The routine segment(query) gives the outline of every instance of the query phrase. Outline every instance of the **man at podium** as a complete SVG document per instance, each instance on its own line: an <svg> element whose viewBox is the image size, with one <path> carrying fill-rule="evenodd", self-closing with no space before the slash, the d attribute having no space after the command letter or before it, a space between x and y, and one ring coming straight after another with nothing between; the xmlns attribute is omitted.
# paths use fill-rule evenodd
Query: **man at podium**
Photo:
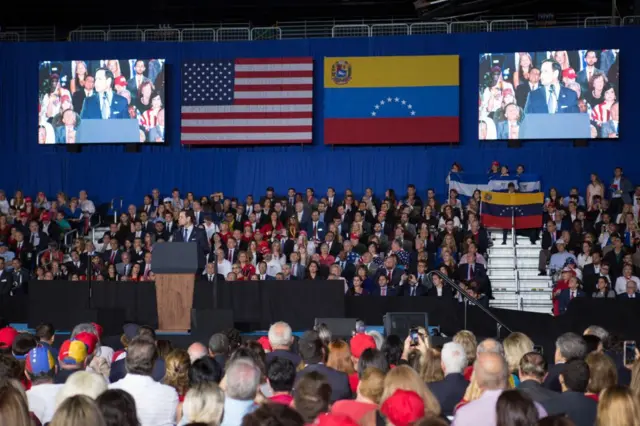
<svg viewBox="0 0 640 426"><path fill-rule="evenodd" d="M542 62L541 69L540 80L541 86L529 93L525 107L525 113L559 114L560 113L579 113L578 101L576 92L561 85L560 80L562 73L561 65L553 59L547 59Z"/></svg>
<svg viewBox="0 0 640 426"><path fill-rule="evenodd" d="M204 269L206 262L206 257L210 250L209 244L205 230L194 225L195 223L195 216L193 210L182 210L179 214L179 228L174 231L173 236L173 242L197 242L198 262L198 270L196 274L200 275Z"/></svg>

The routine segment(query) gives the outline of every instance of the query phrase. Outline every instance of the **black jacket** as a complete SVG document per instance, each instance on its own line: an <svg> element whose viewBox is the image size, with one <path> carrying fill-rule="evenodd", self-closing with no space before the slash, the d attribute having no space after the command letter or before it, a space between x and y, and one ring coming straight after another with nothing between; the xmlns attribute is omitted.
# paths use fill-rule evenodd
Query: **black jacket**
<svg viewBox="0 0 640 426"><path fill-rule="evenodd" d="M452 374L448 374L443 380L435 382L429 383L428 386L430 390L439 401L443 415L449 416L453 414L455 407L462 399L469 383L464 377L464 375L459 373L454 373Z"/></svg>
<svg viewBox="0 0 640 426"><path fill-rule="evenodd" d="M595 424L597 411L597 402L581 393L571 391L567 391L554 398L547 400L542 403L549 415L565 414L574 422L575 426L592 426Z"/></svg>
<svg viewBox="0 0 640 426"><path fill-rule="evenodd" d="M351 399L352 395L347 374L328 367L323 364L310 364L296 374L296 382L304 375L310 372L315 371L325 376L332 389L331 400L332 403L339 400L346 399Z"/></svg>
<svg viewBox="0 0 640 426"><path fill-rule="evenodd" d="M548 400L556 397L560 395L559 393L551 390L544 387L539 383L533 380L525 380L520 383L518 390L528 395L533 401L541 403Z"/></svg>

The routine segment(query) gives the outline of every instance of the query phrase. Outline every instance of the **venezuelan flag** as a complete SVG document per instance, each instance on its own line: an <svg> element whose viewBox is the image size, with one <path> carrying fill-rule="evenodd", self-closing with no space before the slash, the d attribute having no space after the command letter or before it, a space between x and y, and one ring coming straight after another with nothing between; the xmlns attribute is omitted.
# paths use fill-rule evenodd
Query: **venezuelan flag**
<svg viewBox="0 0 640 426"><path fill-rule="evenodd" d="M324 134L325 144L398 144L459 143L459 55L437 56L329 57L325 57L324 66Z"/></svg>
<svg viewBox="0 0 640 426"><path fill-rule="evenodd" d="M481 196L481 222L486 227L506 229L511 229L512 225L512 216L514 217L515 229L523 229L538 228L542 226L542 219L544 196L543 192L531 193L512 193L492 192L482 191Z"/></svg>

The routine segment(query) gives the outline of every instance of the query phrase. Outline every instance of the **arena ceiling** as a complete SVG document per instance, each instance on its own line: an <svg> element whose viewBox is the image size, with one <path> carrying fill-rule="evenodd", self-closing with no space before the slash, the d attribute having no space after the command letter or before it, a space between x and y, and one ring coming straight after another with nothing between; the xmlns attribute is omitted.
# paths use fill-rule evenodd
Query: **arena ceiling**
<svg viewBox="0 0 640 426"><path fill-rule="evenodd" d="M110 3L81 0L65 0L60 2L48 3L33 1L12 2L11 9L0 15L0 23L3 27L12 26L54 25L70 30L82 25L132 24L211 23L226 21L250 22L254 25L271 25L279 21L285 21L318 18L335 18L340 19L410 17L422 16L423 20L444 19L451 17L465 17L468 21L480 16L495 15L534 15L540 13L576 13L602 16L611 14L611 0L417 0L418 6L430 3L417 12L413 0L172 0L154 0L148 2L118 3ZM616 0L620 16L633 15L633 2L638 0ZM141 7L136 10L136 3Z"/></svg>

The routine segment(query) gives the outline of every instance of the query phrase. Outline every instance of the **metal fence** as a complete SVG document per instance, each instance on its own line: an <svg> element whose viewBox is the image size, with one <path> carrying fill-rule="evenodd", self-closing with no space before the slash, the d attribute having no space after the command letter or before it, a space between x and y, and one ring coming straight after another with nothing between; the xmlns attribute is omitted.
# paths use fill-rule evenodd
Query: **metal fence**
<svg viewBox="0 0 640 426"><path fill-rule="evenodd" d="M283 21L267 27L255 27L247 22L228 22L224 23L177 25L169 27L161 27L150 25L141 25L130 27L120 25L108 26L82 26L65 35L64 40L76 42L126 41L151 42L204 42L249 41L313 38L331 38L421 35L459 33L474 33L523 30L540 27L563 27L586 28L640 25L640 16L628 16L623 18L607 16L557 15L550 21L539 21L537 17L529 16L497 16L470 21L453 21L424 22L411 18L367 19L346 21L333 19L322 19L303 21ZM0 33L0 42L49 41L60 40L56 35L56 27L9 27Z"/></svg>

